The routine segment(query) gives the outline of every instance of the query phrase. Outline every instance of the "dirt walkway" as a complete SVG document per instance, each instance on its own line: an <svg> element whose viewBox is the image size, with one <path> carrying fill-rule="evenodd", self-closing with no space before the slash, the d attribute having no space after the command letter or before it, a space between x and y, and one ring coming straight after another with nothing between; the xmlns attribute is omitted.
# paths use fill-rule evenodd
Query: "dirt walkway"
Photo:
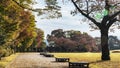
<svg viewBox="0 0 120 68"><path fill-rule="evenodd" d="M55 58L48 58L41 55L38 54L40 53L23 53L21 54L6 67L7 68L68 68L68 63L66 62L60 62L62 63L58 62L55 62Z"/></svg>

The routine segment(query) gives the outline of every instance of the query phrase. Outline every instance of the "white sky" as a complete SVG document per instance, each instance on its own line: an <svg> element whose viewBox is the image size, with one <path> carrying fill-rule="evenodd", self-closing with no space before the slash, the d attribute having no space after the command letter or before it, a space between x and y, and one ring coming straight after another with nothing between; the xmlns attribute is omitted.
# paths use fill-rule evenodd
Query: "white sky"
<svg viewBox="0 0 120 68"><path fill-rule="evenodd" d="M35 14L35 18L37 22L36 25L37 27L43 30L45 34L45 39L46 37L46 35L51 33L52 30L59 29L63 29L64 31L67 30L78 30L82 32L86 32L93 37L100 37L100 33L99 30L91 31L90 32L91 28L89 28L89 25L85 23L81 24L81 22L84 22L79 19L84 18L80 15L74 16L70 15L70 9L71 11L74 7L70 2L66 2L63 4L64 3L60 4L58 4L62 6L61 10L62 14L62 18L56 19L41 19L39 15L38 17L36 13L33 14ZM33 6L35 8L40 8L44 7L44 2L41 2L45 0L43 0L35 0L39 3ZM119 36L120 30L117 30L113 33L110 32L109 35L111 35L118 36L120 39L120 34ZM61 1L63 0L59 0Z"/></svg>

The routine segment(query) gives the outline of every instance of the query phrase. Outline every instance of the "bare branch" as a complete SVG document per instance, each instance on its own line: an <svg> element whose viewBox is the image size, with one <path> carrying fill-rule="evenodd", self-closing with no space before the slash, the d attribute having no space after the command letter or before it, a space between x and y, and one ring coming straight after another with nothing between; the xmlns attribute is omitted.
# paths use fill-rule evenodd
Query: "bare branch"
<svg viewBox="0 0 120 68"><path fill-rule="evenodd" d="M110 28L111 25L117 21L117 19L115 18L111 20L110 20L108 24L107 23L107 28Z"/></svg>
<svg viewBox="0 0 120 68"><path fill-rule="evenodd" d="M119 11L110 16L109 20L115 18L119 13L120 15L120 9Z"/></svg>
<svg viewBox="0 0 120 68"><path fill-rule="evenodd" d="M109 3L109 0L105 0L105 9L109 11L111 6ZM109 13L109 12L108 11L108 13Z"/></svg>
<svg viewBox="0 0 120 68"><path fill-rule="evenodd" d="M70 0L72 1L74 5L81 14L90 20L96 25L99 27L100 27L100 23L99 23L94 19L87 14L82 11L77 5L74 1L75 0Z"/></svg>
<svg viewBox="0 0 120 68"><path fill-rule="evenodd" d="M94 11L95 10L92 10L88 12L88 15Z"/></svg>
<svg viewBox="0 0 120 68"><path fill-rule="evenodd" d="M89 13L88 7L89 9L88 5L89 7L88 1L86 0L87 9L87 13L89 16L88 11Z"/></svg>
<svg viewBox="0 0 120 68"><path fill-rule="evenodd" d="M116 5L120 4L120 2L113 5L114 6L118 6Z"/></svg>
<svg viewBox="0 0 120 68"><path fill-rule="evenodd" d="M116 21L120 22L120 20L117 19Z"/></svg>

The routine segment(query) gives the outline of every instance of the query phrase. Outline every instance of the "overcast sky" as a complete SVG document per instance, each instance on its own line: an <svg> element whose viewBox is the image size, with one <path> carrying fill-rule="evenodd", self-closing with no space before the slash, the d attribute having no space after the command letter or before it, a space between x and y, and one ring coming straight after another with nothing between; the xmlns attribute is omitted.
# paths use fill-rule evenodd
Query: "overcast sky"
<svg viewBox="0 0 120 68"><path fill-rule="evenodd" d="M74 7L71 3L67 2L66 3L58 4L62 6L61 10L62 14L62 18L56 19L41 19L41 18L39 15L38 17L36 13L33 14L35 14L35 18L37 22L36 23L36 27L42 29L44 31L45 35L46 38L46 35L51 33L52 30L59 29L63 29L64 31L69 30L78 30L82 32L86 32L93 37L100 37L100 33L99 30L91 31L90 32L91 29L88 24L85 23L81 24L81 22L84 22L80 19L83 18L81 15L74 16L70 15L70 9L71 11ZM44 7L44 2L41 2L45 0L43 0L35 0L39 3L33 6L35 8L40 8ZM120 34L119 36L120 30L116 30L115 33L110 32L109 35L111 35L118 36L120 39ZM63 0L59 0L61 1Z"/></svg>

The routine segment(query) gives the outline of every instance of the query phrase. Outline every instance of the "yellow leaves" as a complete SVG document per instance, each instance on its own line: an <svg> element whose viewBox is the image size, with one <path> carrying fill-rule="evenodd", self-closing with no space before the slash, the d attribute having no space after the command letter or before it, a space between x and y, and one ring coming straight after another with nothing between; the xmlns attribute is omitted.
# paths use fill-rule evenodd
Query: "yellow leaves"
<svg viewBox="0 0 120 68"><path fill-rule="evenodd" d="M95 65L91 64L90 67L93 68L102 68L98 65L97 65L93 64Z"/></svg>
<svg viewBox="0 0 120 68"><path fill-rule="evenodd" d="M9 63L7 62L1 62L0 60L0 68L5 68L5 66Z"/></svg>
<svg viewBox="0 0 120 68"><path fill-rule="evenodd" d="M20 10L21 10L19 6L16 5L18 4L16 4L10 0L2 0L0 4L2 8L3 7L5 9L0 10L3 12L0 12L0 14L4 19L5 21L9 23L14 23L17 19L18 21L18 19L20 15L19 14ZM19 8L19 9L18 10L18 8Z"/></svg>
<svg viewBox="0 0 120 68"><path fill-rule="evenodd" d="M14 54L10 56L6 57L5 57L1 60L0 61L0 68L5 68L7 65L8 64L19 55L18 53L16 54Z"/></svg>
<svg viewBox="0 0 120 68"><path fill-rule="evenodd" d="M37 35L37 33L36 32L32 32L33 37L36 37Z"/></svg>
<svg viewBox="0 0 120 68"><path fill-rule="evenodd" d="M120 54L118 53L111 53L111 60L109 61L99 61L101 60L100 55L101 57L101 53L93 53L87 52L83 53L51 53L54 54L55 57L60 57L67 58L65 57L70 58L70 61L73 62L78 62L85 61L90 62L90 63L89 67L92 68L120 68L120 62L119 58Z"/></svg>
<svg viewBox="0 0 120 68"><path fill-rule="evenodd" d="M62 57L60 56L64 57L73 58L69 61L74 61L74 62L79 60L80 61L85 61L92 62L98 60L100 60L100 55L102 54L98 53L92 53L87 52L83 53L52 53L57 57Z"/></svg>
<svg viewBox="0 0 120 68"><path fill-rule="evenodd" d="M30 40L28 42L25 43L26 45L23 46L27 46L28 45L28 48L32 43L33 42L33 38L35 38L37 36L36 30L35 30L35 20L34 17L30 11L24 11L24 8L23 8L17 3L15 1L12 0L0 0L0 15L1 17L0 18L2 19L0 20L0 26L2 26L2 29L4 29L4 31L2 30L3 33L2 34L4 33L5 34L5 39L4 39L6 43L5 43L6 44L8 41L13 41L14 39L15 41L18 40L18 42L17 43L16 46L18 45L19 46L18 44L20 44L20 46L23 45L22 42L26 40L26 38L30 38ZM27 3L28 1L25 1L23 0L24 2L26 2L26 4L31 5ZM29 0L29 3L30 3L30 1L32 1L32 0ZM8 45L11 45L10 43ZM22 0L21 0L22 1ZM18 2L18 1L17 1ZM24 5L23 5L24 6Z"/></svg>
<svg viewBox="0 0 120 68"><path fill-rule="evenodd" d="M8 17L7 15L3 15L1 12L0 15L2 19L5 23L12 23L13 20Z"/></svg>
<svg viewBox="0 0 120 68"><path fill-rule="evenodd" d="M19 35L19 32L16 31L12 33L12 39L16 39Z"/></svg>
<svg viewBox="0 0 120 68"><path fill-rule="evenodd" d="M31 39L27 42L26 46L27 44L27 48L31 46L33 42L33 39Z"/></svg>

